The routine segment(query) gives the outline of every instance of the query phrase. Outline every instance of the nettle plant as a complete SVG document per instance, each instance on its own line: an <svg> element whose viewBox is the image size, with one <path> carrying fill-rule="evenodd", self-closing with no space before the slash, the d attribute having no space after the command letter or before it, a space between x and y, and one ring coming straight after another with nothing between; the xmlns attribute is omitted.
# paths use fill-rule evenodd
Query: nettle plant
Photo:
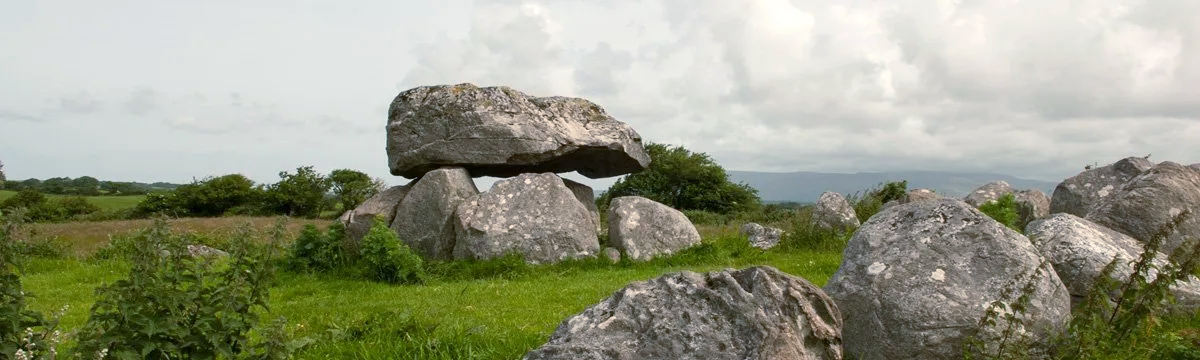
<svg viewBox="0 0 1200 360"><path fill-rule="evenodd" d="M129 258L131 269L127 278L97 289L97 300L86 323L79 333L76 354L84 358L109 357L123 359L210 358L260 358L287 357L288 353L265 351L279 347L250 345L247 336L259 323L260 314L268 310L267 299L275 270L273 256L284 233L282 220L272 231L269 244L263 245L254 242L249 228L245 226L239 229L229 243L228 256L193 256L189 254L185 236L172 234L164 218L159 217L151 226L134 237ZM266 339L267 345L287 343L286 339Z"/></svg>
<svg viewBox="0 0 1200 360"><path fill-rule="evenodd" d="M19 209L6 214L0 214L0 359L26 359L55 358L56 348L63 338L62 333L57 330L57 316L49 318L40 313L27 308L25 299L32 294L25 293L20 280L22 249L26 247L23 243L26 235L24 224L25 212Z"/></svg>

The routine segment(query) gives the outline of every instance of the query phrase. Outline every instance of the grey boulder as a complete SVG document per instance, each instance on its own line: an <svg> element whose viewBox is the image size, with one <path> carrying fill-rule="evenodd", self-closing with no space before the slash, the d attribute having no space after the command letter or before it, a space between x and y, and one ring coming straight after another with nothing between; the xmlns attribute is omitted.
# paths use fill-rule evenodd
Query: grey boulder
<svg viewBox="0 0 1200 360"><path fill-rule="evenodd" d="M1025 226L1035 220L1049 216L1050 198L1045 193L1040 190L1034 189L1017 191L1014 194L1018 215L1017 227L1024 230Z"/></svg>
<svg viewBox="0 0 1200 360"><path fill-rule="evenodd" d="M907 191L902 198L890 201L884 204L884 209L892 206L905 204L920 201L934 200L942 198L937 193L929 189L918 188Z"/></svg>
<svg viewBox="0 0 1200 360"><path fill-rule="evenodd" d="M410 190L397 207L391 227L405 244L426 259L448 260L452 258L456 240L453 218L454 212L459 205L467 199L476 196L479 192L466 170L460 167L448 167L434 170L427 173L413 183Z"/></svg>
<svg viewBox="0 0 1200 360"><path fill-rule="evenodd" d="M387 152L391 174L412 178L441 166L463 166L475 177L483 176L510 177L525 173L553 172L558 173L575 171L590 178L618 176L645 169L651 162L642 145L640 135L626 124L615 119L599 106L585 99L561 97L533 97L505 86L481 88L471 84L420 86L401 92L391 103L387 128Z"/></svg>
<svg viewBox="0 0 1200 360"><path fill-rule="evenodd" d="M1171 220L1185 211L1191 212L1180 226L1168 236L1160 251L1169 254L1182 244L1186 238L1200 238L1200 215L1195 207L1200 203L1200 172L1188 167L1172 162L1162 162L1130 180L1096 205L1084 218L1101 225L1128 235L1142 242L1147 242L1167 225Z"/></svg>
<svg viewBox="0 0 1200 360"><path fill-rule="evenodd" d="M772 227L768 227L755 223L745 223L740 230L740 234L746 236L751 246L765 250L772 248L778 244L783 233L782 229Z"/></svg>
<svg viewBox="0 0 1200 360"><path fill-rule="evenodd" d="M391 187L380 192L367 199L357 207L344 213L339 219L345 228L347 250L356 253L362 238L368 233L376 218L380 217L384 223L390 225L394 219L396 208L411 188L412 183L405 185Z"/></svg>
<svg viewBox="0 0 1200 360"><path fill-rule="evenodd" d="M1051 196L1051 213L1068 213L1081 217L1086 216L1099 201L1114 193L1123 185L1130 180L1153 167L1153 163L1143 157L1127 157L1116 162L1102 167L1086 170L1059 183Z"/></svg>
<svg viewBox="0 0 1200 360"><path fill-rule="evenodd" d="M858 219L854 209L844 196L840 193L827 191L821 194L814 207L812 213L813 220L819 228L827 230L843 231L854 228L860 225L860 220Z"/></svg>
<svg viewBox="0 0 1200 360"><path fill-rule="evenodd" d="M598 207L596 203L593 189L586 185L564 178L562 180L566 186L584 206L588 211L595 226L597 235L600 235L602 229L600 219Z"/></svg>
<svg viewBox="0 0 1200 360"><path fill-rule="evenodd" d="M1083 300L1092 289L1103 268L1112 260L1117 259L1118 265L1110 276L1119 282L1125 282L1134 271L1130 262L1138 259L1144 251L1142 245L1133 238L1071 214L1060 213L1028 224L1026 231L1029 237L1050 262L1071 295L1073 306ZM1180 308L1195 311L1200 305L1200 282L1193 277L1188 280L1177 284L1172 289ZM1155 256L1154 264L1160 268L1166 265L1168 260L1166 255L1159 253ZM1157 274L1153 271L1147 281L1152 281Z"/></svg>
<svg viewBox="0 0 1200 360"><path fill-rule="evenodd" d="M996 200L1007 194L1011 194L1015 191L1006 181L994 181L983 185L973 191L962 200L971 206L978 207L988 202Z"/></svg>
<svg viewBox="0 0 1200 360"><path fill-rule="evenodd" d="M993 349L998 342L996 328L975 331L989 304L998 300L1012 303L1020 294L1005 294L1006 289L1021 288L1027 283L1032 284L1031 305L1019 325L1034 336L1031 347L1035 352L1044 351L1050 334L1062 328L1070 314L1069 294L1061 281L1027 238L993 220L975 208L955 198L911 203L885 209L858 228L844 251L842 264L823 289L835 300L844 315L843 343L847 355L867 359L957 359L962 357L964 339L976 335Z"/></svg>
<svg viewBox="0 0 1200 360"><path fill-rule="evenodd" d="M552 263L567 259L596 256L600 249L597 235L589 212L558 176L552 173L524 174L496 182L491 189L461 203L456 210L455 231L457 237L453 252L455 259L487 259L505 256L510 253L519 253L529 263Z"/></svg>
<svg viewBox="0 0 1200 360"><path fill-rule="evenodd" d="M669 274L651 280L632 283L609 297L562 322L546 344L525 355L528 360L557 359L597 360L602 359L733 359L842 359L840 332L842 323L838 307L821 289L804 279L786 274L772 267L760 266L739 270L730 270L700 274L688 271Z"/></svg>
<svg viewBox="0 0 1200 360"><path fill-rule="evenodd" d="M634 196L622 196L611 200L607 216L610 246L616 248L633 260L648 260L659 255L668 255L683 249L699 244L701 239L695 227L682 212L644 197Z"/></svg>

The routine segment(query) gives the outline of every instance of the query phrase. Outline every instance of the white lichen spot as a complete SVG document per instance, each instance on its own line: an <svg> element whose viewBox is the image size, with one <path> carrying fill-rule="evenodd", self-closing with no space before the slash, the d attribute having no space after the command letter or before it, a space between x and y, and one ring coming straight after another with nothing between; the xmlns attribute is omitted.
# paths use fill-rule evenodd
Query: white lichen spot
<svg viewBox="0 0 1200 360"><path fill-rule="evenodd" d="M879 262L874 262L873 264L868 267L868 274L872 275L876 275L878 274L887 268L887 266L886 265Z"/></svg>
<svg viewBox="0 0 1200 360"><path fill-rule="evenodd" d="M528 179L528 178L524 180L524 184L531 184L531 179Z"/></svg>
<svg viewBox="0 0 1200 360"><path fill-rule="evenodd" d="M1113 188L1113 185L1108 185L1104 187L1097 191L1097 195L1100 197L1104 197L1108 196Z"/></svg>
<svg viewBox="0 0 1200 360"><path fill-rule="evenodd" d="M919 240L923 244L928 244L931 242L931 238L929 237L925 237Z"/></svg>
<svg viewBox="0 0 1200 360"><path fill-rule="evenodd" d="M884 276L885 279L891 279L893 275L892 272L886 272Z"/></svg>
<svg viewBox="0 0 1200 360"><path fill-rule="evenodd" d="M1182 211L1181 209L1177 208L1170 208L1169 211L1169 215L1173 218L1179 215Z"/></svg>
<svg viewBox="0 0 1200 360"><path fill-rule="evenodd" d="M1085 183L1084 186L1085 188L1089 188L1093 185L1090 183Z"/></svg>
<svg viewBox="0 0 1200 360"><path fill-rule="evenodd" d="M930 277L933 280L939 281L943 281L944 283L945 277L945 273L943 269L935 269L937 270L933 271Z"/></svg>

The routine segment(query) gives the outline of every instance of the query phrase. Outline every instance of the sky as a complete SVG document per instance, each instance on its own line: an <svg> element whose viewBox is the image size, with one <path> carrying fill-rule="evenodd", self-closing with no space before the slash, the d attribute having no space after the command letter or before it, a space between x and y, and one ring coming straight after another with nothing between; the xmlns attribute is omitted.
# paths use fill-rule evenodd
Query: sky
<svg viewBox="0 0 1200 360"><path fill-rule="evenodd" d="M0 4L0 156L9 179L91 176L106 180L178 183L238 172L264 184L278 181L278 172L309 164L322 173L341 168L357 169L397 186L408 180L389 175L385 150L388 105L400 91L423 85L471 83L481 86L505 85L534 96L569 96L589 99L638 131L645 141L678 145L709 155L728 170L781 172L808 171L848 173L911 170L990 172L1055 182L1078 173L1084 165L1152 154L1151 160L1200 163L1200 21L1200 0L1065 0L881 0L627 0L248 1L4 0ZM591 180L572 174L599 189L615 179Z"/></svg>

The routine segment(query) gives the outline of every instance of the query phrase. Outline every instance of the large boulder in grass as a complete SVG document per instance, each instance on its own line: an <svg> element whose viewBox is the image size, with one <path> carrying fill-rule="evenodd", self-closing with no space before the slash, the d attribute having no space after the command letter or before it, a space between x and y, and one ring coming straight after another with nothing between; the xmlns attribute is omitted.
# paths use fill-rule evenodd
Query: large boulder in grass
<svg viewBox="0 0 1200 360"><path fill-rule="evenodd" d="M456 210L455 230L457 237L453 252L455 259L487 259L505 256L510 253L520 253L528 263L552 263L571 258L591 257L597 255L600 249L595 226L590 213L558 176L552 173L524 174L511 178L497 181L490 190L462 202Z"/></svg>
<svg viewBox="0 0 1200 360"><path fill-rule="evenodd" d="M979 187L966 196L963 201L972 206L978 207L988 202L996 200L1005 195L1014 193L1015 190L1006 181L993 181Z"/></svg>
<svg viewBox="0 0 1200 360"><path fill-rule="evenodd" d="M559 173L575 171L590 178L612 177L643 170L649 165L650 160L642 145L640 135L626 124L615 119L599 106L585 99L561 97L533 97L508 87L480 87L470 84L417 87L400 93L390 105L387 129L387 152L391 174L412 178L442 166L463 166L474 176L512 177L524 173L554 172Z"/></svg>
<svg viewBox="0 0 1200 360"><path fill-rule="evenodd" d="M811 215L815 224L821 229L842 231L856 227L860 225L860 221L857 216L853 207L845 197L840 193L827 191L821 194L814 207Z"/></svg>
<svg viewBox="0 0 1200 360"><path fill-rule="evenodd" d="M562 322L546 344L525 355L526 360L560 359L583 360L598 359L738 359L842 359L840 332L842 323L840 310L822 290L804 279L786 274L772 267L761 266L738 270L729 270L700 274L688 271L669 274L651 280L632 283L609 297Z"/></svg>
<svg viewBox="0 0 1200 360"><path fill-rule="evenodd" d="M699 233L695 227L682 212L665 205L643 197L635 196L624 196L611 199L607 216L610 246L616 248L632 260L648 260L659 255L668 255L683 249L699 244L701 240Z"/></svg>
<svg viewBox="0 0 1200 360"><path fill-rule="evenodd" d="M916 189L912 189L906 192L902 198L889 201L882 206L885 208L919 201L936 200L942 198L942 197L932 190L928 189L918 188Z"/></svg>
<svg viewBox="0 0 1200 360"><path fill-rule="evenodd" d="M783 234L783 230L778 228L765 226L755 223L745 223L740 229L740 234L746 236L751 246L765 250L772 248L779 243Z"/></svg>
<svg viewBox="0 0 1200 360"><path fill-rule="evenodd" d="M346 211L339 219L345 228L348 250L356 253L361 240L368 232L376 218L380 217L385 224L391 224L395 216L395 210L411 188L412 183L388 188L370 197L354 209Z"/></svg>
<svg viewBox="0 0 1200 360"><path fill-rule="evenodd" d="M1116 162L1102 167L1086 170L1059 183L1051 196L1051 204L1050 213L1067 213L1082 217L1086 216L1097 203L1114 193L1130 180L1153 167L1154 163L1145 158L1139 157L1127 157Z"/></svg>
<svg viewBox="0 0 1200 360"><path fill-rule="evenodd" d="M600 235L602 229L600 219L598 207L596 203L593 189L586 185L564 178L562 180L566 186L584 206L588 211L596 229L597 235Z"/></svg>
<svg viewBox="0 0 1200 360"><path fill-rule="evenodd" d="M1200 171L1170 161L1159 164L1131 179L1097 204L1084 218L1101 225L1128 235L1143 242L1147 242L1177 216L1189 209L1192 213L1169 235L1160 251L1170 254L1188 238L1200 238L1200 214L1197 207L1200 203Z"/></svg>
<svg viewBox="0 0 1200 360"><path fill-rule="evenodd" d="M1032 331L1034 342L1031 346L1035 353L1045 350L1050 335L1061 329L1070 315L1069 294L1051 266L1047 264L1029 239L997 222L970 205L956 199L942 199L894 206L883 210L857 229L844 251L842 264L823 289L835 300L844 315L843 342L847 354L866 359L961 359L964 340L973 335L993 347L999 342L997 328L988 328L978 334L975 329L991 303L998 300L1012 303L1020 294L1005 295L1007 289L1018 289L1032 283L1031 303L1025 315L1019 317L1022 326Z"/></svg>
<svg viewBox="0 0 1200 360"><path fill-rule="evenodd" d="M1051 263L1070 294L1073 306L1085 299L1105 266L1116 257L1118 264L1110 277L1120 282L1125 282L1134 270L1130 262L1138 259L1143 252L1143 245L1133 238L1071 214L1060 213L1030 223L1026 229L1028 236ZM1178 301L1177 307L1183 310L1194 311L1200 308L1200 279L1192 277L1187 281L1178 283L1172 289ZM1168 256L1158 252L1153 263L1160 268L1167 264ZM1155 271L1147 281L1153 281ZM1115 297L1120 294L1111 294Z"/></svg>
<svg viewBox="0 0 1200 360"><path fill-rule="evenodd" d="M426 259L448 260L452 258L456 240L453 218L454 212L462 202L477 195L479 192L472 179L463 167L448 167L430 171L414 182L407 194L397 207L391 227L405 244Z"/></svg>
<svg viewBox="0 0 1200 360"><path fill-rule="evenodd" d="M1040 190L1032 189L1018 191L1014 193L1014 199L1016 204L1018 216L1017 227L1023 229L1028 224L1035 220L1044 218L1050 215L1050 197Z"/></svg>

